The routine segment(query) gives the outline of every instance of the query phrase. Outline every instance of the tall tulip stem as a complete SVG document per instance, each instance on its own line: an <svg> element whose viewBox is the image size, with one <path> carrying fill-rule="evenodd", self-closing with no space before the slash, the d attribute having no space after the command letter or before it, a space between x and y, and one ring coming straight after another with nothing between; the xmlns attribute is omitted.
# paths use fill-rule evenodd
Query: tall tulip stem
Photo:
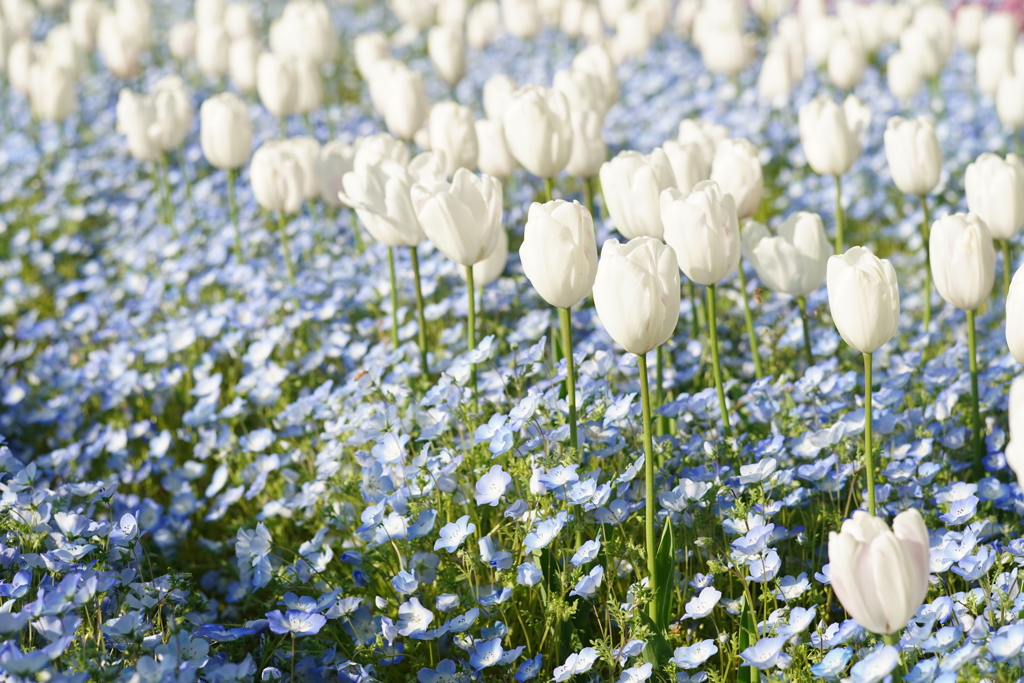
<svg viewBox="0 0 1024 683"><path fill-rule="evenodd" d="M652 417L646 356L638 353L639 378L641 391L644 430L645 478L646 499L645 512L645 539L649 581L648 586L653 597L648 609L651 619L657 619L660 598L656 573L656 559L657 549L655 537L655 479L652 430Z"/></svg>
<svg viewBox="0 0 1024 683"><path fill-rule="evenodd" d="M708 307L707 312L713 367L714 380L719 403L723 426L723 432L726 437L731 437L731 429L727 404L723 384L719 355L717 328L716 301L716 285L707 285L707 299Z"/></svg>
<svg viewBox="0 0 1024 683"><path fill-rule="evenodd" d="M700 332L699 309L700 300L697 294L695 285L692 280L687 280L689 298L691 302L691 339L698 339Z"/></svg>
<svg viewBox="0 0 1024 683"><path fill-rule="evenodd" d="M588 177L584 179L585 198L587 205L587 207L592 217L596 218L594 199L594 181L593 177Z"/></svg>
<svg viewBox="0 0 1024 683"><path fill-rule="evenodd" d="M835 206L836 230L835 241L835 252L838 256L844 252L845 215L842 206L841 179L839 175L834 176L835 182L835 195L836 199Z"/></svg>
<svg viewBox="0 0 1024 683"><path fill-rule="evenodd" d="M472 352L475 348L476 334L475 290L473 272L473 266L466 266L467 293L468 301L468 351ZM471 391L475 397L477 386L477 371L476 364L472 363L470 367L470 377Z"/></svg>
<svg viewBox="0 0 1024 683"><path fill-rule="evenodd" d="M923 214L923 218L920 227L920 232L924 242L925 254L925 274L924 297L924 328L926 333L928 332L931 318L931 284L932 276L930 258L930 224L929 209L926 195L920 195Z"/></svg>
<svg viewBox="0 0 1024 683"><path fill-rule="evenodd" d="M553 201L553 193L554 185L553 178L544 178L545 192L546 201Z"/></svg>
<svg viewBox="0 0 1024 683"><path fill-rule="evenodd" d="M561 327L562 343L565 353L567 373L566 383L569 417L568 415L570 442L572 448L578 452L577 414L575 382L575 371L573 353L571 309L567 308L559 308L559 314Z"/></svg>
<svg viewBox="0 0 1024 683"><path fill-rule="evenodd" d="M230 217L234 227L235 233L235 255L237 264L241 264L243 260L242 253L242 239L238 216L238 209L236 201L235 184L237 169L228 169L227 173L228 183L228 197Z"/></svg>
<svg viewBox="0 0 1024 683"><path fill-rule="evenodd" d="M904 666L901 660L898 660L896 667L891 674L892 683L903 683ZM888 645L898 648L899 639L897 634L883 634L882 637L883 641Z"/></svg>
<svg viewBox="0 0 1024 683"><path fill-rule="evenodd" d="M391 314L392 325L391 326L391 339L393 347L397 349L399 345L398 330L398 306L397 285L394 255L394 248L391 246L387 246L390 282L390 292Z"/></svg>
<svg viewBox="0 0 1024 683"><path fill-rule="evenodd" d="M355 246L358 253L361 255L365 248L356 211L351 209L350 213Z"/></svg>
<svg viewBox="0 0 1024 683"><path fill-rule="evenodd" d="M740 287L744 311L745 324L750 348L755 370L755 378L759 379L763 377L763 372L758 347L758 341L754 326L753 317L749 305L747 289L747 280L744 272L742 258L738 268Z"/></svg>
<svg viewBox="0 0 1024 683"><path fill-rule="evenodd" d="M806 299L803 297L797 297L797 303L799 308L801 319L803 334L804 345L809 367L814 365L812 346L809 328L809 323L806 308Z"/></svg>
<svg viewBox="0 0 1024 683"><path fill-rule="evenodd" d="M969 358L969 364L971 379L972 415L973 466L975 479L981 478L984 474L982 460L985 448L980 415L979 402L977 355L976 349L975 312L969 309L966 313L968 332Z"/></svg>
<svg viewBox="0 0 1024 683"><path fill-rule="evenodd" d="M865 436L864 447L864 458L867 482L867 489L868 511L873 517L876 513L874 465L873 456L872 433L872 353L863 353L865 377L865 421L864 432Z"/></svg>
<svg viewBox="0 0 1024 683"><path fill-rule="evenodd" d="M415 284L418 330L417 338L420 351L421 371L425 377L429 377L428 352L426 334L426 324L419 266L418 251L416 246L410 246L410 254Z"/></svg>
<svg viewBox="0 0 1024 683"><path fill-rule="evenodd" d="M293 268L291 261L289 245L287 233L285 216L283 211L278 211L278 227L279 229L283 256L288 276L289 284L294 287L295 285L295 280Z"/></svg>
<svg viewBox="0 0 1024 683"><path fill-rule="evenodd" d="M1012 274L1011 247L1008 239L1002 239L1001 244L1004 264L1003 265L1004 296L1008 296Z"/></svg>

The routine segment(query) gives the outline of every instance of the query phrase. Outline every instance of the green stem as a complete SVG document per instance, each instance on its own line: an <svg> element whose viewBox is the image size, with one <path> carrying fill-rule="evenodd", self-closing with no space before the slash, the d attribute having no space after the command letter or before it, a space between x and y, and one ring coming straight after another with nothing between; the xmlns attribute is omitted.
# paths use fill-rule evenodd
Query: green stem
<svg viewBox="0 0 1024 683"><path fill-rule="evenodd" d="M546 201L553 201L553 195L554 183L552 178L544 178L545 191Z"/></svg>
<svg viewBox="0 0 1024 683"><path fill-rule="evenodd" d="M646 502L645 511L645 533L649 582L648 587L653 597L649 607L649 615L652 620L658 619L660 601L656 571L655 510L655 480L650 397L646 356L638 353L639 377L643 410Z"/></svg>
<svg viewBox="0 0 1024 683"><path fill-rule="evenodd" d="M809 367L814 365L814 362L809 327L808 317L806 311L806 301L804 297L798 297L797 302L800 312L802 325L805 350Z"/></svg>
<svg viewBox="0 0 1024 683"><path fill-rule="evenodd" d="M1001 243L1004 264L1003 264L1004 296L1008 296L1012 275L1012 270L1011 249L1009 239L1003 239Z"/></svg>
<svg viewBox="0 0 1024 683"><path fill-rule="evenodd" d="M391 245L387 247L388 257L390 285L391 319L392 319L391 332L391 339L393 347L397 349L399 345L398 332L398 304L397 285L394 258L394 249Z"/></svg>
<svg viewBox="0 0 1024 683"><path fill-rule="evenodd" d="M168 169L167 158L165 153L161 153L159 160L162 182L162 188L165 204L166 218L169 226L174 230L174 209L170 192L170 185Z"/></svg>
<svg viewBox="0 0 1024 683"><path fill-rule="evenodd" d="M743 267L742 259L740 260L738 271L744 311L745 323L749 344L755 369L755 378L759 379L763 377L763 373L758 346L758 341L754 326L752 313L749 306L747 290L747 282Z"/></svg>
<svg viewBox="0 0 1024 683"><path fill-rule="evenodd" d="M927 335L929 329L931 317L931 284L932 276L930 258L930 224L929 211L926 194L920 196L923 214L920 230L924 243L926 261L925 266L924 305L924 328Z"/></svg>
<svg viewBox="0 0 1024 683"><path fill-rule="evenodd" d="M466 270L468 305L468 323L467 327L468 341L468 350L471 351L475 350L475 330L476 326L475 297L475 292L473 272L473 266L465 266ZM470 381L472 393L475 397L477 388L477 372L476 363L470 365Z"/></svg>
<svg viewBox="0 0 1024 683"><path fill-rule="evenodd" d="M723 432L726 437L731 437L731 429L727 404L724 391L719 355L717 328L716 301L715 302L716 285L707 285L707 311L713 367L713 372L723 425Z"/></svg>
<svg viewBox="0 0 1024 683"><path fill-rule="evenodd" d="M842 207L841 184L841 179L839 175L834 176L835 182L835 193L836 201L835 212L836 224L835 251L836 255L844 253L844 243L845 215Z"/></svg>
<svg viewBox="0 0 1024 683"><path fill-rule="evenodd" d="M867 482L868 511L873 517L876 513L874 469L872 435L872 404L873 400L872 393L872 355L868 353L863 353L865 373L865 421L864 432L865 436L864 447L864 454Z"/></svg>
<svg viewBox="0 0 1024 683"><path fill-rule="evenodd" d="M410 253L415 283L416 302L418 325L418 343L420 350L421 369L424 376L429 377L428 355L426 332L426 324L419 266L418 251L416 245L410 248Z"/></svg>
<svg viewBox="0 0 1024 683"><path fill-rule="evenodd" d="M898 660L896 668L892 672L891 677L892 683L902 683L904 674L904 666L901 660ZM896 634L883 634L882 637L883 641L888 645L895 647L897 646L899 639Z"/></svg>
<svg viewBox="0 0 1024 683"><path fill-rule="evenodd" d="M241 264L243 260L242 253L242 237L238 217L238 211L235 193L235 181L237 173L237 169L228 169L228 196L230 216L235 230L235 254L237 263Z"/></svg>
<svg viewBox="0 0 1024 683"><path fill-rule="evenodd" d="M691 302L691 339L698 339L700 332L700 324L698 310L700 300L696 292L695 283L691 280L687 280L688 292Z"/></svg>
<svg viewBox="0 0 1024 683"><path fill-rule="evenodd" d="M350 212L355 245L357 250L357 253L362 254L365 248L365 246L361 232L356 211L353 208Z"/></svg>
<svg viewBox="0 0 1024 683"><path fill-rule="evenodd" d="M659 346L655 351L656 355L656 369L655 406L661 408L664 404L664 391L663 384L664 360L663 347ZM668 423L667 417L663 415L659 415L657 419L656 432L657 436L662 436L667 433Z"/></svg>
<svg viewBox="0 0 1024 683"><path fill-rule="evenodd" d="M973 463L975 480L980 479L984 474L982 460L985 448L979 406L978 375L975 324L975 311L966 311L968 331L969 353L969 363L971 378L973 447L974 454Z"/></svg>
<svg viewBox="0 0 1024 683"><path fill-rule="evenodd" d="M559 309L562 338L562 344L565 350L567 372L566 385L569 411L570 443L574 451L578 452L577 414L575 382L575 373L573 353L571 309L567 308Z"/></svg>
<svg viewBox="0 0 1024 683"><path fill-rule="evenodd" d="M278 211L278 227L281 241L283 256L288 276L289 283L293 288L295 285L295 279L291 260L284 213L283 211Z"/></svg>
<svg viewBox="0 0 1024 683"><path fill-rule="evenodd" d="M593 178L589 177L584 179L584 183L585 197L588 209L595 221L597 220L594 201L594 193Z"/></svg>

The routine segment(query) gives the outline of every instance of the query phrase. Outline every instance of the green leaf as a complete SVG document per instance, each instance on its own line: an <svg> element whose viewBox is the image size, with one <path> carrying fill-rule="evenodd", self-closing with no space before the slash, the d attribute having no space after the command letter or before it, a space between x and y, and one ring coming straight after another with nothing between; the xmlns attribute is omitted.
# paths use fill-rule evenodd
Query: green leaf
<svg viewBox="0 0 1024 683"><path fill-rule="evenodd" d="M636 613L638 617L650 631L651 635L641 657L642 661L652 663L657 671L663 668L673 656L672 649L663 632L648 615L645 611L641 610Z"/></svg>
<svg viewBox="0 0 1024 683"><path fill-rule="evenodd" d="M675 594L674 587L674 579L675 551L674 534L671 523L665 523L660 541L655 562L656 574L656 584L659 596L658 612L656 616L658 629L662 632L667 632L672 611L672 602Z"/></svg>
<svg viewBox="0 0 1024 683"><path fill-rule="evenodd" d="M757 640L756 633L756 626L751 608L746 599L744 599L743 610L741 614L738 649L737 654L749 647ZM737 675L737 683L755 683L759 680L758 671L753 667L748 667L740 666Z"/></svg>

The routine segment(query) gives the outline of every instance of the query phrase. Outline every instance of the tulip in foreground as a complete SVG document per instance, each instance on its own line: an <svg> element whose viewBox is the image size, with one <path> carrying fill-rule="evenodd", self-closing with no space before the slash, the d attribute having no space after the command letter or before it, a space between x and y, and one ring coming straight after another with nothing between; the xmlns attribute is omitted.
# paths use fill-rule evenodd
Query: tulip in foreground
<svg viewBox="0 0 1024 683"><path fill-rule="evenodd" d="M648 571L648 586L655 597L650 604L650 614L653 619L658 613L660 598L658 588L661 584L656 574L656 547L654 533L654 521L656 510L654 483L654 457L646 354L671 338L678 320L680 299L678 262L674 250L657 239L638 236L624 245L613 239L606 241L602 249L593 290L595 307L602 324L616 343L629 352L637 355L643 412L646 491L646 543Z"/></svg>
<svg viewBox="0 0 1024 683"><path fill-rule="evenodd" d="M551 192L550 179L565 168L572 154L573 134L569 103L561 92L536 86L526 86L514 93L502 117L507 144L512 156L533 175L545 179L549 201Z"/></svg>
<svg viewBox="0 0 1024 683"><path fill-rule="evenodd" d="M1005 312L1005 334L1007 345L1014 359L1020 364L1024 364L1024 264L1015 273L1010 286L1006 301Z"/></svg>
<svg viewBox="0 0 1024 683"><path fill-rule="evenodd" d="M866 630L885 636L894 634L904 628L922 604L928 590L929 576L929 534L921 514L912 508L896 516L891 530L884 520L859 510L843 524L840 533L830 532L829 555L831 586L846 611Z"/></svg>
<svg viewBox="0 0 1024 683"><path fill-rule="evenodd" d="M854 246L843 255L829 257L826 277L830 310L834 322L844 341L863 354L865 373L865 442L864 455L867 480L868 508L872 515L875 511L874 468L872 446L872 353L893 338L898 326L900 313L900 298L895 270L888 260L878 258L868 249Z"/></svg>
<svg viewBox="0 0 1024 683"><path fill-rule="evenodd" d="M1008 421L1009 425L1009 441L1006 446L1005 453L1007 463L1016 475L1019 484L1024 485L1024 376L1018 376L1012 381L1009 393Z"/></svg>
<svg viewBox="0 0 1024 683"><path fill-rule="evenodd" d="M656 148L647 156L634 151L623 151L601 166L600 173L601 186L608 213L616 229L628 239L645 236L661 239L664 233L659 206L659 199L662 191L675 186L675 177L669 161L662 148Z"/></svg>

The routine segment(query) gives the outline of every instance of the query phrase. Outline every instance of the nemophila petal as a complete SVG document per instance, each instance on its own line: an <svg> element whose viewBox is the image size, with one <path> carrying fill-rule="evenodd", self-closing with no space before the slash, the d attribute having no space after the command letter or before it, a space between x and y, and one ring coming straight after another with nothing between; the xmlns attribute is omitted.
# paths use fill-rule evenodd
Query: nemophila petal
<svg viewBox="0 0 1024 683"><path fill-rule="evenodd" d="M442 659L438 664L436 669L422 668L417 671L417 678L420 683L455 683L456 679L457 666L455 662L449 659Z"/></svg>
<svg viewBox="0 0 1024 683"><path fill-rule="evenodd" d="M830 651L823 657L821 661L811 667L811 672L816 676L827 681L836 681L845 671L847 666L853 655L853 650L850 648L838 648Z"/></svg>
<svg viewBox="0 0 1024 683"><path fill-rule="evenodd" d="M494 466L476 482L476 492L475 496L477 505L484 505L497 506L512 480L511 476L498 465Z"/></svg>
<svg viewBox="0 0 1024 683"><path fill-rule="evenodd" d="M754 645L740 652L740 656L746 665L763 670L775 667L786 641L786 637L764 637Z"/></svg>
<svg viewBox="0 0 1024 683"><path fill-rule="evenodd" d="M604 574L604 569L602 565L597 565L586 575L579 579L574 588L569 592L570 596L574 595L586 599L590 599L594 595L601 584Z"/></svg>
<svg viewBox="0 0 1024 683"><path fill-rule="evenodd" d="M721 592L710 586L703 589L698 596L696 596L687 602L685 608L685 616L694 619L700 619L709 615L718 602L721 597Z"/></svg>
<svg viewBox="0 0 1024 683"><path fill-rule="evenodd" d="M391 579L391 583L396 592L400 594L406 594L415 592L419 585L418 580L410 573L406 571L402 571Z"/></svg>
<svg viewBox="0 0 1024 683"><path fill-rule="evenodd" d="M627 660L641 654L646 646L648 642L638 639L632 639L622 646L614 649L611 654L621 666L624 666Z"/></svg>
<svg viewBox="0 0 1024 683"><path fill-rule="evenodd" d="M965 523L971 520L976 513L979 500L976 496L972 495L949 502L948 511L938 517L948 525L957 525Z"/></svg>
<svg viewBox="0 0 1024 683"><path fill-rule="evenodd" d="M517 570L517 583L526 586L533 586L538 584L543 578L542 571L531 562L527 562L520 565Z"/></svg>
<svg viewBox="0 0 1024 683"><path fill-rule="evenodd" d="M501 646L501 637L480 643L476 646L475 651L470 656L470 664L478 671L496 665L504 652Z"/></svg>
<svg viewBox="0 0 1024 683"><path fill-rule="evenodd" d="M600 540L600 536L597 539L584 542L577 550L571 559L573 565L578 566L585 564L596 559L601 547Z"/></svg>
<svg viewBox="0 0 1024 683"><path fill-rule="evenodd" d="M455 551L469 535L475 532L477 526L469 521L470 517L466 514L455 522L449 523L442 527L439 536L433 547L434 550L444 549L451 553Z"/></svg>
<svg viewBox="0 0 1024 683"><path fill-rule="evenodd" d="M850 671L850 680L856 683L877 683L881 681L891 672L895 669L898 664L899 652L894 646L884 645L854 665Z"/></svg>
<svg viewBox="0 0 1024 683"><path fill-rule="evenodd" d="M1002 628L990 640L988 644L989 651L997 661L1006 661L1020 653L1021 650L1024 645L1024 625L1010 625Z"/></svg>
<svg viewBox="0 0 1024 683"><path fill-rule="evenodd" d="M699 667L706 662L709 658L718 653L718 648L713 639L707 639L688 646L675 648L673 659L669 660L681 669L691 669Z"/></svg>
<svg viewBox="0 0 1024 683"><path fill-rule="evenodd" d="M473 625L478 617L480 612L479 608L472 608L463 614L450 620L446 624L449 632L456 633L460 633L466 631L469 627Z"/></svg>
<svg viewBox="0 0 1024 683"><path fill-rule="evenodd" d="M641 683L651 677L653 667L653 663L647 662L639 666L626 669L622 672L617 683Z"/></svg>
<svg viewBox="0 0 1024 683"><path fill-rule="evenodd" d="M539 654L532 658L521 663L514 677L517 683L524 683L535 678L540 671L543 661L543 655Z"/></svg>
<svg viewBox="0 0 1024 683"><path fill-rule="evenodd" d="M904 676L905 683L931 683L935 678L938 668L939 662L937 658L920 659L915 666Z"/></svg>
<svg viewBox="0 0 1024 683"><path fill-rule="evenodd" d="M326 622L326 617L317 613L312 613L300 610L289 609L283 614L278 610L267 613L270 628L274 633L283 634L292 634L296 636L308 636L317 634Z"/></svg>

